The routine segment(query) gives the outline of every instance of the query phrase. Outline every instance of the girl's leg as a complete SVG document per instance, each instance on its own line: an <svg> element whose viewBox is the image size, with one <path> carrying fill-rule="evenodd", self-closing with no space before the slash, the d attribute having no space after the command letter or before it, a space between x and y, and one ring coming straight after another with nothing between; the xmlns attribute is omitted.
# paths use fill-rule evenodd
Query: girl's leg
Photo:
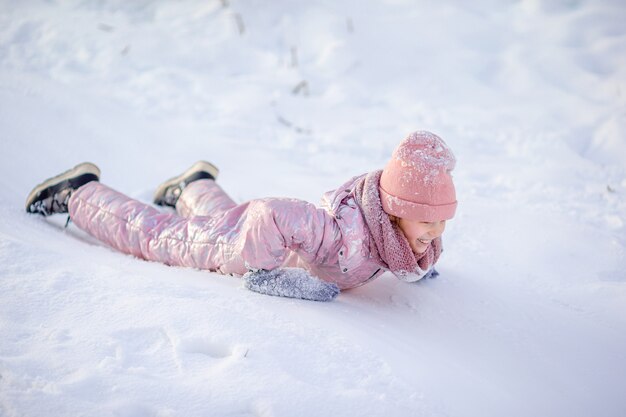
<svg viewBox="0 0 626 417"><path fill-rule="evenodd" d="M177 202L176 207L177 213L183 217L204 216L214 218L219 217L237 205L223 190L214 180L206 179L201 179L193 182L186 186Z"/></svg>
<svg viewBox="0 0 626 417"><path fill-rule="evenodd" d="M211 218L203 217L186 218L170 213L163 213L152 207L130 198L96 181L84 185L74 192L69 200L68 206L71 219L80 228L104 243L124 253L131 254L143 259L161 262L170 265L188 266L203 269L216 269L221 257L218 252L221 248L215 242L217 230L215 223Z"/></svg>
<svg viewBox="0 0 626 417"><path fill-rule="evenodd" d="M283 265L290 253L295 252L308 264L334 264L342 239L335 219L324 210L302 200L273 198L253 200L236 206L216 183L192 184L187 187L189 201L183 200L180 204L185 214L191 215L204 210L214 215L185 217L172 213L164 213L153 207L132 199L98 182L94 181L82 186L72 193L68 205L70 217L76 225L99 240L118 250L144 259L161 262L170 265L187 266L201 269L218 270L223 273L243 274L249 269L273 269ZM201 194L196 198L191 198L194 192Z"/></svg>

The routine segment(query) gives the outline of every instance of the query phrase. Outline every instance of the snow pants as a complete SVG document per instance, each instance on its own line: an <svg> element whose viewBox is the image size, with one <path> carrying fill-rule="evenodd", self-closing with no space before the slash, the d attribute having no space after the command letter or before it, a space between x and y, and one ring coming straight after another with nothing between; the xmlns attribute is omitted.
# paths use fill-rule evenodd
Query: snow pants
<svg viewBox="0 0 626 417"><path fill-rule="evenodd" d="M183 190L176 206L176 213L164 212L126 196L98 182L91 182L79 188L71 197L68 205L70 217L77 226L99 240L120 251L144 259L172 265L192 267L216 271L227 274L243 274L251 268L273 269L285 264L286 259L292 252L297 254L300 261L310 264L336 263L341 235L334 220L325 210L316 208L313 204L300 200L275 198L255 200L238 205L213 180L199 180L190 184Z"/></svg>

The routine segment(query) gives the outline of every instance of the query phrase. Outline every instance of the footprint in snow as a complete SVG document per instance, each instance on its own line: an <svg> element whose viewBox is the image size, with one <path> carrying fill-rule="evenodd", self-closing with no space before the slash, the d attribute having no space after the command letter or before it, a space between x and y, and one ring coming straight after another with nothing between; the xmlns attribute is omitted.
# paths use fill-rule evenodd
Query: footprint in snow
<svg viewBox="0 0 626 417"><path fill-rule="evenodd" d="M248 349L238 346L231 346L227 344L207 339L197 338L192 338L190 339L182 340L178 347L178 351L190 354L195 354L204 355L214 359L220 359L229 357L233 357L237 358L246 357L248 353Z"/></svg>
<svg viewBox="0 0 626 417"><path fill-rule="evenodd" d="M199 338L188 338L180 340L176 347L176 359L182 372L188 372L197 373L205 376L213 373L228 372L232 372L234 368L231 367L248 356L248 348L242 345L231 345L214 339L198 337Z"/></svg>
<svg viewBox="0 0 626 417"><path fill-rule="evenodd" d="M109 345L109 355L101 361L101 366L108 367L122 367L132 372L155 375L171 375L177 373L179 368L176 358L171 337L167 329L158 327L136 327L124 329L112 333Z"/></svg>

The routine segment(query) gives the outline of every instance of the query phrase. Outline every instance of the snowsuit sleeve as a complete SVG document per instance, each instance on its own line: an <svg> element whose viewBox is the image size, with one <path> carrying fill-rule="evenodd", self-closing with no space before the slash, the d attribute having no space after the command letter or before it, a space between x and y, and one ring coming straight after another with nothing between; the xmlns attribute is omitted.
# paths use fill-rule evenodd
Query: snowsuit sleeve
<svg viewBox="0 0 626 417"><path fill-rule="evenodd" d="M241 255L248 268L271 270L282 265L289 251L294 251L305 261L312 264L324 264L337 262L337 253L341 244L341 234L335 219L323 209L317 208L312 204L301 200L291 199L272 198L251 201L246 211L240 220L242 224L240 237Z"/></svg>

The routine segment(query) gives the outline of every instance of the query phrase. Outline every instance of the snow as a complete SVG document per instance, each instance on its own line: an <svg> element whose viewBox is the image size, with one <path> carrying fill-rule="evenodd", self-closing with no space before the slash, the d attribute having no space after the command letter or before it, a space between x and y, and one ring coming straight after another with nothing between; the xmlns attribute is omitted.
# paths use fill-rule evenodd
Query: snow
<svg viewBox="0 0 626 417"><path fill-rule="evenodd" d="M212 0L184 2L37 0L1 2L0 17L0 402L0 416L317 416L321 415L456 416L622 416L626 407L623 391L626 380L626 98L626 8L621 1L566 0L413 2L409 1L317 2ZM412 131L425 129L444 138L456 156L457 216L447 224L438 278L407 284L387 274L326 304L274 297L248 292L238 278L140 261L102 246L60 217L47 220L24 213L25 197L35 184L84 160L94 161L103 170L102 182L146 202L157 185L202 157L220 166L220 182L238 202L265 196L288 196L314 201L352 176L382 168L401 139Z"/></svg>

